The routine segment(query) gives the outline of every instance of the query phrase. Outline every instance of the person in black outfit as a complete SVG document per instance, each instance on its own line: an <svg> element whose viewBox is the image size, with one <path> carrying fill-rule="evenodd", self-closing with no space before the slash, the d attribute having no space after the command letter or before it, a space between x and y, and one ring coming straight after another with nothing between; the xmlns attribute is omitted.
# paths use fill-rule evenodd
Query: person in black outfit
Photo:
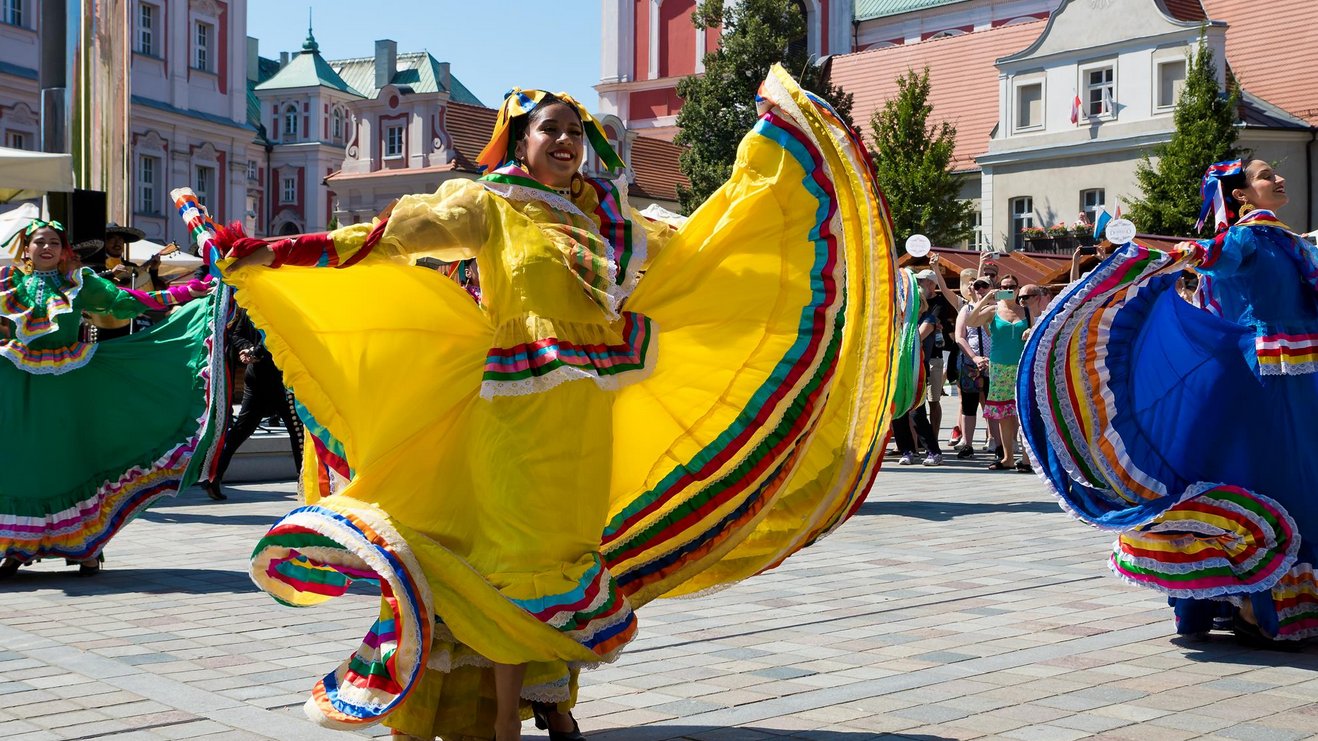
<svg viewBox="0 0 1318 741"><path fill-rule="evenodd" d="M282 375L265 346L262 338L245 311L240 310L228 331L228 342L237 359L244 367L244 390L239 413L229 429L215 475L212 480L199 483L210 498L219 501L227 498L220 489L224 475L235 452L252 434L265 416L278 416L288 433L295 465L300 472L302 453L302 426L293 409L292 400L282 380Z"/></svg>

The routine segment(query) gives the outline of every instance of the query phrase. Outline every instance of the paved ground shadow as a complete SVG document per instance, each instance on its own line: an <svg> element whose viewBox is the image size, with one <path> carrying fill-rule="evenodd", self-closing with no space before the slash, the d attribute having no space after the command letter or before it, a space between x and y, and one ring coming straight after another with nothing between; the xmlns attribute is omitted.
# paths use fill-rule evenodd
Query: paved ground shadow
<svg viewBox="0 0 1318 741"><path fill-rule="evenodd" d="M859 507L857 515L888 515L917 518L930 521L947 521L959 516L980 515L994 513L1026 513L1061 514L1062 510L1055 501L1027 501L998 503L935 501L890 500L880 497L872 497Z"/></svg>
<svg viewBox="0 0 1318 741"><path fill-rule="evenodd" d="M1176 636L1170 639L1172 643L1184 649L1184 657L1192 661L1206 663L1224 663L1260 667L1286 667L1318 671L1318 644L1311 641L1301 646L1295 651L1268 650L1241 645L1231 634L1223 632L1213 632L1207 638L1196 639L1185 636Z"/></svg>
<svg viewBox="0 0 1318 741"><path fill-rule="evenodd" d="M71 596L135 593L158 594L172 593L195 594L228 594L253 592L256 588L245 571L209 569L133 568L114 568L112 553L111 560L100 574L89 577L80 577L76 566L64 566L62 560L49 559L34 565L21 568L13 577L0 582L0 593L13 593L57 589Z"/></svg>
<svg viewBox="0 0 1318 741"><path fill-rule="evenodd" d="M775 729L771 727L738 727L734 728L675 724L671 725L655 725L633 728L592 730L588 737L593 741L732 741L807 740L814 741L869 741L881 739L902 739L908 741L943 741L952 738L926 734L904 734L861 731L820 731Z"/></svg>

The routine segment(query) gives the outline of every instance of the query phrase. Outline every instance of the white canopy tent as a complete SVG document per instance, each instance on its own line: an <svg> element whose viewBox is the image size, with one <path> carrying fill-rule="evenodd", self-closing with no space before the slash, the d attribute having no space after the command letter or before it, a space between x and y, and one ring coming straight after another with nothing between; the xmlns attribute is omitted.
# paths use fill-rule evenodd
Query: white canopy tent
<svg viewBox="0 0 1318 741"><path fill-rule="evenodd" d="M72 157L68 154L52 154L0 147L0 203L39 197L48 192L71 192L74 188Z"/></svg>

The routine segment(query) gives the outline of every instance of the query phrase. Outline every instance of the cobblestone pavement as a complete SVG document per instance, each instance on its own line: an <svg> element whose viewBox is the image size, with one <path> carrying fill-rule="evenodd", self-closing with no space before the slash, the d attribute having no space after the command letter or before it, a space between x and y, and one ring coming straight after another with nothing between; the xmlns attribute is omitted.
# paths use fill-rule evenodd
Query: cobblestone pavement
<svg viewBox="0 0 1318 741"><path fill-rule="evenodd" d="M1121 584L1103 565L1110 538L1065 517L1033 476L983 470L984 454L976 461L950 461L941 468L899 467L889 457L867 501L849 524L775 571L709 597L653 603L641 612L641 636L615 665L586 674L577 716L593 740L618 741L683 738L731 741L787 737L843 741L877 738L1152 739L1300 739L1318 732L1318 648L1292 654L1243 650L1225 635L1200 644L1174 640L1169 612L1157 594ZM287 609L255 590L245 573L248 554L260 533L295 503L291 483L230 487L230 501L213 503L195 489L152 509L112 541L104 574L83 580L61 563L40 563L0 586L0 739L348 739L352 735L320 729L306 720L300 707L312 682L353 649L375 616L377 602L364 588L319 608ZM527 723L527 738L544 737ZM360 735L386 735L380 727Z"/></svg>

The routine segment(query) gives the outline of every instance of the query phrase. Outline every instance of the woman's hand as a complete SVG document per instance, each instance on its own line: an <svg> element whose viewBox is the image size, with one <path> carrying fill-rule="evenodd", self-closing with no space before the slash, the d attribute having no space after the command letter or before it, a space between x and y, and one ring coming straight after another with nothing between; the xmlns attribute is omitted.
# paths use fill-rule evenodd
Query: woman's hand
<svg viewBox="0 0 1318 741"><path fill-rule="evenodd" d="M215 289L215 283L210 283L198 284L198 282L194 282L188 285L188 290L189 296L193 299L201 298L213 293Z"/></svg>
<svg viewBox="0 0 1318 741"><path fill-rule="evenodd" d="M989 366L989 361L987 357L981 356L975 356L973 359L973 363L982 371L986 371Z"/></svg>
<svg viewBox="0 0 1318 741"><path fill-rule="evenodd" d="M237 258L233 264L232 268L240 268L254 265L261 266L270 266L275 261L275 254L268 244L256 248L244 255Z"/></svg>

